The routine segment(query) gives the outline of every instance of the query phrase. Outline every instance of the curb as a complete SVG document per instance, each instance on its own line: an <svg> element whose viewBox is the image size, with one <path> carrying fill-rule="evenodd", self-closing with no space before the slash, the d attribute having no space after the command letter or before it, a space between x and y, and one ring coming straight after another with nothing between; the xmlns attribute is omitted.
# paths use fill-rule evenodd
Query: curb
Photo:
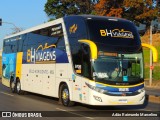
<svg viewBox="0 0 160 120"><path fill-rule="evenodd" d="M148 95L148 101L153 103L157 103L160 104L160 96L152 95Z"/></svg>
<svg viewBox="0 0 160 120"><path fill-rule="evenodd" d="M155 89L160 90L160 87L158 86L145 86L145 88Z"/></svg>
<svg viewBox="0 0 160 120"><path fill-rule="evenodd" d="M156 82L152 82L152 83L151 87L149 84L149 80L145 80L144 82L144 86L147 88L150 88L160 90L160 86L159 88L160 84L160 80L158 83L158 81Z"/></svg>

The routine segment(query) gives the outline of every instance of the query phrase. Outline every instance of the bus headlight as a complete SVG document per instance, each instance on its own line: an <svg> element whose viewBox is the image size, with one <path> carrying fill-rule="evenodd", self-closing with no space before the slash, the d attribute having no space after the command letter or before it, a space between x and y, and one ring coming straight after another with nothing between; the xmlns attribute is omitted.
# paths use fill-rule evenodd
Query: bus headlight
<svg viewBox="0 0 160 120"><path fill-rule="evenodd" d="M107 93L108 91L101 88L96 87L95 90L96 91L100 93Z"/></svg>
<svg viewBox="0 0 160 120"><path fill-rule="evenodd" d="M103 94L108 92L108 91L103 89L103 88L93 86L87 83L85 84L91 89L96 91L100 93L104 93Z"/></svg>
<svg viewBox="0 0 160 120"><path fill-rule="evenodd" d="M140 89L137 91L140 93L144 92L144 88Z"/></svg>

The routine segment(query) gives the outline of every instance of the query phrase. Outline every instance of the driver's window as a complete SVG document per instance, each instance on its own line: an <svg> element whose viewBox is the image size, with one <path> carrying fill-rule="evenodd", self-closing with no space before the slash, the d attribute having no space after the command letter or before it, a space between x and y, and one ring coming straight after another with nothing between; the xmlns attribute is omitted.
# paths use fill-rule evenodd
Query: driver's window
<svg viewBox="0 0 160 120"><path fill-rule="evenodd" d="M85 77L90 78L91 74L91 68L90 55L90 47L89 46L85 44L81 44L82 56L82 75Z"/></svg>

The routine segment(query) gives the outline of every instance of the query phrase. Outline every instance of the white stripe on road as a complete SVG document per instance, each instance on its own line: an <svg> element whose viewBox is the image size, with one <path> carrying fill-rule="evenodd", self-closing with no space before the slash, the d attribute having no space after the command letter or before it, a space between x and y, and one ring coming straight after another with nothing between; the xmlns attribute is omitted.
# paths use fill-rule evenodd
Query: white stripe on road
<svg viewBox="0 0 160 120"><path fill-rule="evenodd" d="M84 117L89 119L93 119L95 118L85 116L83 115L72 112L62 109L58 108L55 108L58 110L67 112L78 116Z"/></svg>
<svg viewBox="0 0 160 120"><path fill-rule="evenodd" d="M1 92L1 93L6 95L11 96L13 97L14 95L4 92Z"/></svg>

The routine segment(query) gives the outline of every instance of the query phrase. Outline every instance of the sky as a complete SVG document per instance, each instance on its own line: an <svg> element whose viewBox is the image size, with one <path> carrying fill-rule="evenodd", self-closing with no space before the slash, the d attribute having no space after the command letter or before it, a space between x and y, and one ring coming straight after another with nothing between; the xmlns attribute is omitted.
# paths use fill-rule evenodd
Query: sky
<svg viewBox="0 0 160 120"><path fill-rule="evenodd" d="M37 25L41 24L47 21L48 21L49 18L48 17L44 11L44 6L47 1L48 0L0 0L0 18L2 18L2 22L14 23L13 24L15 25L10 24L2 23L2 26L0 26L0 49L2 49L3 39L5 36L11 34L13 31L14 25L18 27L19 28L25 29L36 26Z"/></svg>

